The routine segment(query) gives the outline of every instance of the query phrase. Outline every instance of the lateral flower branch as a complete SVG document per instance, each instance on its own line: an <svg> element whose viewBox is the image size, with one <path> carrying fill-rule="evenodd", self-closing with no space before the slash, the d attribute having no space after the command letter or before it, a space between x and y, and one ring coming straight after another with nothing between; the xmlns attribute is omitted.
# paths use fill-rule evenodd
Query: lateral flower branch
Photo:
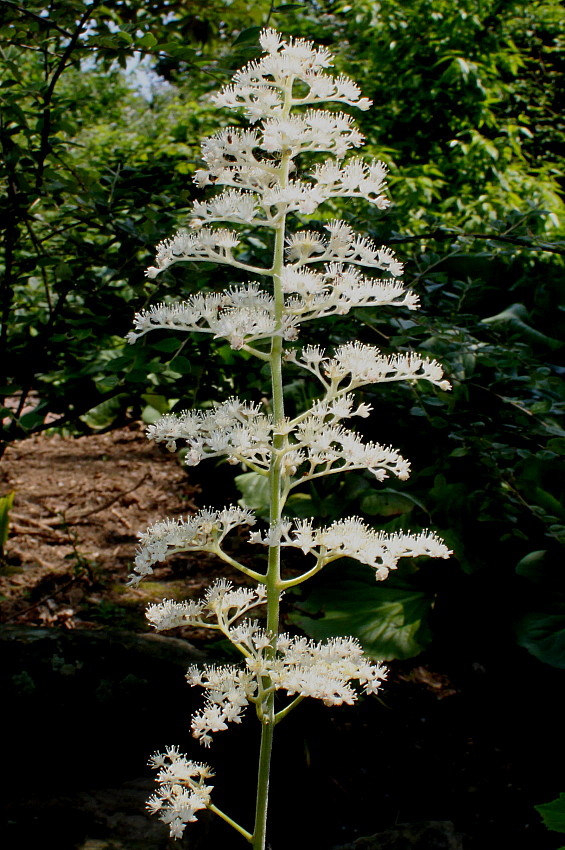
<svg viewBox="0 0 565 850"><path fill-rule="evenodd" d="M449 557L451 552L433 532L387 534L373 530L357 517L344 517L324 528L309 520L290 520L283 515L288 494L305 482L349 470L368 469L379 482L391 475L406 480L410 465L395 448L365 441L343 424L349 418L370 416L371 406L355 402L354 391L368 383L426 380L448 391L439 362L413 354L384 355L375 347L351 341L330 352L309 344L301 350L294 344L304 323L360 308L387 305L417 310L418 298L401 284L402 265L392 251L353 231L348 223L336 219L325 226L325 234L287 226L290 214L309 215L331 198L363 198L380 210L387 209L385 164L346 156L364 140L349 114L319 107L324 102L367 110L371 105L351 79L326 73L333 61L330 52L302 39L284 38L271 28L260 35L263 57L246 65L212 101L219 107L243 111L252 128L226 128L201 143L205 166L194 175L199 187L220 187L220 192L195 203L192 224L158 246L155 263L146 273L152 279L177 262L218 262L239 269L253 278L221 292L191 294L183 303L157 305L136 315L130 343L154 329L208 333L270 364L272 392L268 406L230 398L205 409L165 415L148 428L148 437L175 451L179 443L187 446L186 463L192 466L209 457L222 457L268 479L270 506L268 527L250 533L249 541L265 550L264 571L251 570L223 550L224 539L234 529L257 524L253 511L231 506L218 511L203 509L192 517L160 520L141 534L131 584L152 573L155 564L178 552L210 551L252 580L253 588L237 587L222 579L215 581L201 600L165 601L147 608L148 621L159 631L187 624L219 630L241 654L241 665L188 670L187 681L205 692L205 705L192 719L192 733L204 746L252 705L261 725L255 821L250 832L211 803L210 768L182 756L174 746L152 757L159 789L147 804L169 827L171 836L178 837L201 809L208 808L226 821L257 850L265 849L269 771L274 728L303 698L312 697L330 705L355 702L358 687L367 693L377 693L387 669L365 657L358 641L347 637L320 643L279 633L279 608L282 591L308 579L332 561L349 556L374 569L376 580L384 580L402 557ZM310 408L289 419L284 413L283 368L287 362L312 374L319 384L320 395ZM272 255L269 267L253 266L243 259L241 232L215 225L219 222L271 231ZM311 559L300 576L286 579L281 571L281 551L291 546ZM296 160L309 152L328 155L308 172L299 176ZM266 622L248 617L257 606L266 607ZM276 691L288 694L282 708L275 712Z"/></svg>

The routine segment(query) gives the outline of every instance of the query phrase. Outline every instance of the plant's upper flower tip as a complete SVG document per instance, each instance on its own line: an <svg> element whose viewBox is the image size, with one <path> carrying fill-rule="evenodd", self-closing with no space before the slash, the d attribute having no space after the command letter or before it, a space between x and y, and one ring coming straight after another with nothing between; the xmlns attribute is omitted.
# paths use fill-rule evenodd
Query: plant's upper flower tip
<svg viewBox="0 0 565 850"><path fill-rule="evenodd" d="M160 272L162 270L156 267L152 266L147 268L145 272L145 276L150 279L155 279Z"/></svg>

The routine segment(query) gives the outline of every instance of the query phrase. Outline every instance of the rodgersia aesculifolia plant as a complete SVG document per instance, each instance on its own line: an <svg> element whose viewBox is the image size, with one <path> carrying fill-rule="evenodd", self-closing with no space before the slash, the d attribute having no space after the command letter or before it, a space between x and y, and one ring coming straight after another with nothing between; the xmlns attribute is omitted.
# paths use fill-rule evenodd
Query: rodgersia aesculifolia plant
<svg viewBox="0 0 565 850"><path fill-rule="evenodd" d="M193 294L180 304L160 304L136 315L131 343L153 329L209 333L269 364L272 389L270 403L252 404L233 397L202 410L165 415L148 428L148 436L174 450L180 442L187 447L186 462L190 467L209 457L222 457L268 479L270 501L268 525L249 534L249 541L265 551L264 570L258 571L238 561L224 549L224 539L234 528L257 525L253 511L237 506L157 522L142 534L131 583L136 584L171 554L198 551L211 552L246 576L253 586L236 586L222 578L212 583L201 600L165 601L148 607L147 619L159 631L187 625L214 629L224 635L241 655L241 665L190 667L186 679L206 693L204 707L192 717L192 734L208 747L213 734L241 721L242 713L252 704L261 725L255 822L250 832L212 804L211 768L181 755L175 746L151 757L159 788L147 804L178 838L200 809L208 808L229 823L257 850L265 848L269 766L275 726L307 696L322 700L327 706L355 702L357 687L369 694L378 692L387 670L365 656L356 639L338 638L320 643L279 632L280 595L318 573L325 565L342 557L353 558L373 569L377 580L384 580L402 557L449 557L450 551L433 532L389 534L374 530L357 517L342 517L325 528L308 519L292 520L284 516L287 497L308 482L350 470L369 470L379 482L391 475L407 479L410 465L394 448L363 440L343 423L349 418L370 416L370 405L355 402L354 389L376 382L427 379L444 391L449 388L438 362L412 354L384 355L375 347L352 341L329 352L315 346L297 347L301 324L365 307L385 305L417 309L419 299L401 284L402 265L390 250L357 233L343 220L331 220L323 233L300 228L296 215L309 215L331 198L363 198L381 210L387 207L384 163L346 156L364 140L349 114L320 107L325 102L368 110L371 104L350 78L328 74L333 56L324 48L265 29L260 35L263 57L246 65L213 100L217 106L243 111L251 128L226 128L201 143L205 167L195 173L199 187L226 187L195 204L191 225L160 244L148 277L152 279L175 263L204 261L230 265L252 278L225 291ZM310 408L289 419L284 410L283 369L286 362L311 373L321 392ZM273 253L269 267L249 265L239 249L248 230L257 228L269 235ZM302 574L286 577L281 568L281 552L291 546L310 556ZM300 175L297 165L307 163L309 152L318 155L310 171ZM250 617L259 606L266 610L266 621ZM381 273L381 277L364 276L362 268ZM217 227L219 221L236 227Z"/></svg>

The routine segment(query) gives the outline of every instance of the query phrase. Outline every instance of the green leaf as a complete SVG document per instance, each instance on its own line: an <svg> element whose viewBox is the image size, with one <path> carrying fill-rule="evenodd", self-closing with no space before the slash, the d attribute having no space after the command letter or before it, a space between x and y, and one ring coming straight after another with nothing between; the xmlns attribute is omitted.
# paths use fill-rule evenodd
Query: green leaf
<svg viewBox="0 0 565 850"><path fill-rule="evenodd" d="M529 342L541 344L546 346L553 350L562 347L563 343L546 335L532 327L528 323L530 319L527 309L523 304L516 303L499 313L481 320L483 324L489 324L497 328L499 328L523 338Z"/></svg>
<svg viewBox="0 0 565 850"><path fill-rule="evenodd" d="M149 405L161 415L168 413L170 409L170 405L169 401L165 396L154 393L146 393L141 395L141 398Z"/></svg>
<svg viewBox="0 0 565 850"><path fill-rule="evenodd" d="M468 449L464 447L459 447L455 449L450 453L449 457L462 457L467 455L468 453Z"/></svg>
<svg viewBox="0 0 565 850"><path fill-rule="evenodd" d="M372 492L362 498L360 504L361 510L365 513L370 515L387 516L397 516L411 512L416 504L415 500L404 494L391 489L387 489L376 492Z"/></svg>
<svg viewBox="0 0 565 850"><path fill-rule="evenodd" d="M121 394L102 402L91 409L79 418L92 430L101 430L109 427L114 423L122 408L127 395Z"/></svg>
<svg viewBox="0 0 565 850"><path fill-rule="evenodd" d="M535 582L543 581L546 570L544 569L547 552L547 550L539 550L531 552L520 560L516 566L516 573Z"/></svg>
<svg viewBox="0 0 565 850"><path fill-rule="evenodd" d="M111 374L106 375L102 375L96 380L96 384L97 388L100 393L104 393L109 392L115 388L119 384L120 380L118 376ZM130 378L131 380L131 373Z"/></svg>
<svg viewBox="0 0 565 850"><path fill-rule="evenodd" d="M4 496L0 497L0 554L3 553L4 548L8 538L9 528L9 514L14 502L15 491L11 491Z"/></svg>
<svg viewBox="0 0 565 850"><path fill-rule="evenodd" d="M427 621L433 602L430 596L422 592L405 587L392 586L389 582L375 582L371 569L352 565L347 567L347 578L339 574L343 572L343 560L339 569L327 575L325 583L310 593L304 602L299 605L300 611L305 613L291 615L291 620L312 637L318 640L339 636L353 636L359 640L367 654L375 658L385 660L410 658L420 653L428 643L430 638Z"/></svg>
<svg viewBox="0 0 565 850"><path fill-rule="evenodd" d="M268 518L269 514L270 496L270 490L268 477L255 472L249 472L236 476L235 483L242 494L242 498L237 502L241 506L255 511L259 517Z"/></svg>
<svg viewBox="0 0 565 850"><path fill-rule="evenodd" d="M557 454L565 455L565 438L560 437L550 439L546 445L547 449Z"/></svg>
<svg viewBox="0 0 565 850"><path fill-rule="evenodd" d="M170 362L170 368L182 375L192 374L193 367L189 359L184 356L180 355L173 358Z"/></svg>
<svg viewBox="0 0 565 850"><path fill-rule="evenodd" d="M232 44L234 46L239 44L243 44L252 43L258 42L258 38L262 28L258 26L252 26L242 30Z"/></svg>
<svg viewBox="0 0 565 850"><path fill-rule="evenodd" d="M558 598L547 604L549 609L543 612L537 611L526 614L515 624L515 631L517 643L526 649L538 659L554 667L565 668L565 598L561 593Z"/></svg>
<svg viewBox="0 0 565 850"><path fill-rule="evenodd" d="M193 61L197 55L196 49L188 46L179 42L168 42L161 46L161 49L173 57L179 59L189 62Z"/></svg>
<svg viewBox="0 0 565 850"><path fill-rule="evenodd" d="M162 413L151 405L146 405L143 409L141 413L141 418L143 422L147 425L153 424L161 417Z"/></svg>
<svg viewBox="0 0 565 850"><path fill-rule="evenodd" d="M133 38L130 33L123 31L118 31L115 35L117 39L118 38L124 41L129 44L133 43Z"/></svg>
<svg viewBox="0 0 565 850"><path fill-rule="evenodd" d="M30 413L26 413L20 417L19 422L22 428L28 430L32 430L39 425L43 424L45 416L44 414L33 411L28 412Z"/></svg>
<svg viewBox="0 0 565 850"><path fill-rule="evenodd" d="M533 806L540 814L546 827L551 830L558 832L565 832L565 793L561 793L558 798L549 803Z"/></svg>
<svg viewBox="0 0 565 850"><path fill-rule="evenodd" d="M149 49L153 48L157 43L157 38L151 33L146 33L144 36L137 40L137 44L136 46Z"/></svg>
<svg viewBox="0 0 565 850"><path fill-rule="evenodd" d="M151 344L151 348L161 352L168 353L176 351L181 347L182 343L177 339L170 337Z"/></svg>

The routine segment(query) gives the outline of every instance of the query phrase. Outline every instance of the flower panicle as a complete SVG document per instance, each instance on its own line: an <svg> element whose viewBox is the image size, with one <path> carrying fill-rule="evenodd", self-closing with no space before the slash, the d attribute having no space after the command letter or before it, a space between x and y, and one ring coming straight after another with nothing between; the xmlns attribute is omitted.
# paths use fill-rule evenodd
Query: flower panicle
<svg viewBox="0 0 565 850"><path fill-rule="evenodd" d="M204 692L204 706L192 716L192 735L207 747L216 733L241 722L246 709L252 704L265 732L306 696L330 705L352 704L360 693L377 694L388 673L385 667L364 654L361 644L351 637L320 642L279 632L279 592L304 582L330 562L348 556L374 569L376 580L384 580L403 558L448 558L452 552L434 532L379 532L356 516L341 518L325 526L281 515L292 489L326 475L353 470L369 470L379 482L391 475L407 480L411 464L393 447L365 441L342 423L348 418L371 416L371 404L355 401L353 391L369 383L426 380L443 391L451 388L438 361L415 353L383 354L378 348L355 341L337 346L331 355L318 345L297 349L281 343L294 341L304 321L348 314L353 308L390 305L417 310L419 297L401 284L403 266L392 250L355 231L345 219L287 231L287 216L314 216L319 206L332 199L364 198L379 212L388 209L387 166L378 159L366 161L353 153L365 139L344 106L366 109L372 104L352 79L332 72L333 56L325 47L266 28L260 33L262 56L246 64L212 100L216 106L242 110L252 127L226 127L202 141L202 165L193 176L196 187L214 189L206 198L194 201L188 225L157 246L155 262L145 273L152 280L179 262L226 264L259 279L218 292L194 293L180 303L160 303L136 314L130 343L154 329L207 333L272 365L272 410L231 397L206 409L165 414L147 428L147 437L175 452L180 441L186 448L183 461L191 467L210 457L223 457L269 481L271 518L267 530L249 531L249 543L271 548L295 547L316 562L301 575L284 579L270 552L265 575L239 562L221 547L227 534L236 528L256 525L255 513L237 505L156 522L141 534L130 585L136 586L160 562L177 553L211 552L255 581L253 589L222 579L212 582L201 599L166 599L148 606L145 617L158 632L189 625L219 630L239 654L241 664L190 666L186 682ZM254 834L243 829L211 804L210 768L169 748L151 758L159 787L146 806L169 826L171 836L179 838L200 809L211 808L256 846L265 842L256 830L266 811L258 811ZM281 359L311 372L323 387L323 396L293 418L284 415ZM252 251L269 244L273 250L270 267L251 264ZM259 785L266 790L269 743L263 736ZM259 229L263 238L244 250L247 232ZM289 702L276 712L275 691L285 693ZM310 153L317 155L310 171L298 172Z"/></svg>
<svg viewBox="0 0 565 850"><path fill-rule="evenodd" d="M266 591L263 584L259 584L254 589L235 585L230 581L218 578L208 587L203 599L178 601L164 598L161 602L149 605L146 610L146 620L158 631L165 631L175 628L187 626L195 626L213 628L219 628L225 632L229 632L237 621L252 609L265 603L266 599Z"/></svg>
<svg viewBox="0 0 565 850"><path fill-rule="evenodd" d="M367 384L396 381L428 380L443 391L451 390L451 385L443 376L443 369L437 360L426 357L423 358L412 352L404 354L383 355L378 347L351 341L336 348L333 357L325 357L325 352L316 346L306 346L300 354L294 349L288 360L316 374L323 383L330 382L334 393L338 390L348 392L353 389ZM341 386L345 380L349 381L346 387Z"/></svg>
<svg viewBox="0 0 565 850"><path fill-rule="evenodd" d="M246 649L245 666L226 665L206 665L203 669L192 665L187 672L187 680L190 685L203 688L205 695L205 706L192 717L192 734L206 747L211 746L213 733L226 730L230 722L240 723L243 713L250 703L258 705L268 691L284 691L290 696L309 697L322 700L326 705L352 704L357 698L357 692L351 684L356 682L367 693L377 693L387 674L387 668L366 657L359 642L352 638L334 638L327 641L317 642L306 638L281 634L275 637L267 632L255 621L247 621L232 631L234 636Z"/></svg>
<svg viewBox="0 0 565 850"><path fill-rule="evenodd" d="M130 575L128 584L136 587L143 578L153 573L153 566L174 554L195 551L208 551L217 553L224 538L230 531L239 526L253 526L256 520L252 511L236 506L232 506L219 510L203 509L193 516L166 519L156 522L145 531L139 534L140 542L134 561L134 572Z"/></svg>
<svg viewBox="0 0 565 850"><path fill-rule="evenodd" d="M234 109L244 109L245 115L252 124L269 116L280 114L283 110L283 92L292 84L291 106L300 106L327 101L341 103L364 110L371 106L371 100L360 96L360 89L354 81L342 74L332 77L324 72L333 64L333 55L325 48L315 47L313 43L300 38L283 39L281 35L271 28L265 28L260 35L260 43L264 53L263 59L251 61L234 75L233 83L223 88L212 100L216 106ZM303 90L295 91L299 86Z"/></svg>
<svg viewBox="0 0 565 850"><path fill-rule="evenodd" d="M156 778L159 790L147 800L147 808L151 814L158 814L160 818L168 827L172 838L181 838L188 823L196 821L196 813L210 805L212 786L206 784L207 780L214 775L212 770L208 765L192 761L180 754L176 747L168 747L164 753L154 753L149 762L150 766L158 771Z"/></svg>
<svg viewBox="0 0 565 850"><path fill-rule="evenodd" d="M387 533L373 529L358 517L349 517L334 521L330 526L316 528L309 519L284 522L276 528L277 542L284 547L293 547L301 549L303 553L314 555L320 566L343 557L349 557L374 568L376 580L386 580L390 571L396 569L400 559L406 557L414 558L423 556L447 559L453 553L434 532L424 531L418 533L404 532ZM271 534L262 536L260 532L252 532L250 541L267 545L273 545Z"/></svg>

